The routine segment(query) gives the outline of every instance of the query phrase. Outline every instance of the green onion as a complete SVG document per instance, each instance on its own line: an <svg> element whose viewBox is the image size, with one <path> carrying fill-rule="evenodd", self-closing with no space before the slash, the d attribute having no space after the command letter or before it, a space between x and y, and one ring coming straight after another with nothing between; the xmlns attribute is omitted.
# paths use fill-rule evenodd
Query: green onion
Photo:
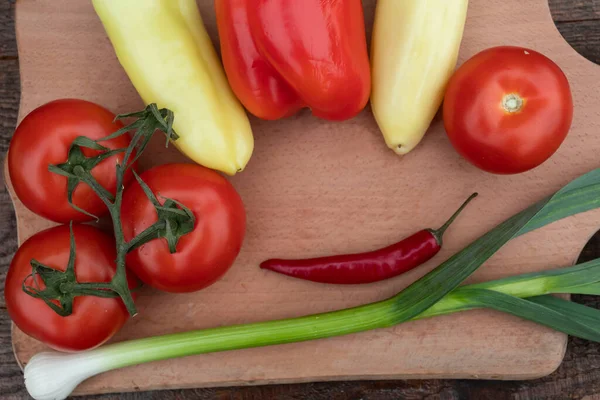
<svg viewBox="0 0 600 400"><path fill-rule="evenodd" d="M566 314L560 311L535 302L486 289L469 289L462 292L466 300L481 307L485 307L517 316L574 336L594 341L600 341L600 331L592 325L588 325L586 320L580 320L578 314Z"/></svg>
<svg viewBox="0 0 600 400"><path fill-rule="evenodd" d="M600 206L600 169L596 169L571 182L553 196L549 202L545 205L539 214L534 217L518 234L521 235L542 227L551 223L570 216L595 209Z"/></svg>
<svg viewBox="0 0 600 400"><path fill-rule="evenodd" d="M534 273L525 274L488 282L474 284L457 288L433 306L414 319L427 318L459 311L463 311L483 307L476 302L470 301L464 292L473 289L483 289L490 290L521 298L525 298L550 294L568 293L573 294L593 294L600 293L600 258L571 267Z"/></svg>
<svg viewBox="0 0 600 400"><path fill-rule="evenodd" d="M584 323L590 327L600 331L600 310L575 303L553 296L540 296L529 298L528 301L536 303L567 315L576 315L579 321Z"/></svg>
<svg viewBox="0 0 600 400"><path fill-rule="evenodd" d="M596 170L574 181L552 196L532 206L504 222L392 298L372 304L339 311L296 318L187 332L124 342L77 354L42 353L33 357L25 368L25 380L29 393L36 399L64 399L82 381L98 373L136 364L197 354L304 341L348 334L395 325L410 320L490 305L486 300L495 293L504 293L505 297L498 297L499 304L493 304L504 311L519 315L514 297L518 295L537 296L592 284L599 273L597 263L590 263L560 272L529 274L524 278L513 278L456 289L463 281L512 238L574 214L600 207L600 170ZM560 321L563 327L568 321L562 313L537 303L527 303L528 311L519 313L525 318L536 318L531 309L536 306L549 308L556 326ZM595 331L585 323L579 323L573 333L581 333L600 341L600 335L594 336ZM526 281L533 282L529 288ZM587 280L581 279L587 273ZM543 322L549 322L545 316Z"/></svg>

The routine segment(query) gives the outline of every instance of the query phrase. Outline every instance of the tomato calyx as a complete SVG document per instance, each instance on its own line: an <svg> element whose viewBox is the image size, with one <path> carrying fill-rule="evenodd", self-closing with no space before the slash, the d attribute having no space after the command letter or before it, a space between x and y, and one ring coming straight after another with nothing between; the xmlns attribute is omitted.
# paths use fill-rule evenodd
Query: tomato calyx
<svg viewBox="0 0 600 400"><path fill-rule="evenodd" d="M73 311L73 303L76 296L93 296L107 298L112 298L119 297L119 294L113 291L110 283L79 283L76 278L75 271L75 263L76 253L75 240L72 223L70 226L70 242L69 259L65 271L58 270L42 264L36 260L31 260L32 272L25 280L22 285L23 291L32 297L41 299L54 311L61 316L65 317L71 315ZM44 283L44 288L41 288L38 281L38 277ZM30 285L26 284L30 279L33 283Z"/></svg>
<svg viewBox="0 0 600 400"><path fill-rule="evenodd" d="M144 192L155 208L158 216L158 221L149 227L128 243L128 251L133 250L152 240L159 238L164 238L168 243L170 254L176 253L176 247L181 237L193 231L196 220L194 215L190 209L181 203L173 199L165 198L165 202L161 205L154 193L142 179L134 172L135 177Z"/></svg>
<svg viewBox="0 0 600 400"><path fill-rule="evenodd" d="M127 150L125 148L111 150L85 137L77 137L70 147L66 162L58 165L48 165L49 172L50 171L67 177L67 198L70 205L78 211L98 220L98 217L82 209L73 203L73 194L75 190L80 183L84 183L90 186L95 192L100 192L102 196L114 202L114 196L94 179L91 173L92 169L97 166L100 162L117 154L122 153ZM83 152L82 147L103 151L95 157L86 157Z"/></svg>

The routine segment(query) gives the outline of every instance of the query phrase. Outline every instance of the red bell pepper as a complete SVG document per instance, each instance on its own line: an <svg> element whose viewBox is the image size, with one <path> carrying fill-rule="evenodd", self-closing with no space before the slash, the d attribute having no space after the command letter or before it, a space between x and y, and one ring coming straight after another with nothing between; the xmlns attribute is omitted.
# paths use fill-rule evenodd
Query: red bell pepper
<svg viewBox="0 0 600 400"><path fill-rule="evenodd" d="M274 120L292 115L302 108L309 107L316 116L330 120L345 120L353 117L363 109L368 101L371 89L370 66L368 54L362 4L361 0L216 0L215 4L222 56L226 73L233 90L248 111L262 119Z"/></svg>

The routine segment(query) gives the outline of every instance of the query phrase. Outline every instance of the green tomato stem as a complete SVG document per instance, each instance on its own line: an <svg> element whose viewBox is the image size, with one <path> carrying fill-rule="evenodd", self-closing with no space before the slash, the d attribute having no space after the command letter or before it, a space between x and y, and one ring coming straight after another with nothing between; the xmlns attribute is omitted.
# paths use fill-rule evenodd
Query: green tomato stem
<svg viewBox="0 0 600 400"><path fill-rule="evenodd" d="M118 116L117 119L128 117L137 117L136 121L101 140L97 141L84 137L77 137L70 146L68 161L57 166L49 165L49 171L65 176L68 180L68 200L73 208L90 216L97 218L76 206L72 201L73 192L79 183L85 183L95 192L108 209L112 222L116 248L116 272L109 284L80 284L76 281L74 271L68 285L62 285L61 297L69 300L67 309L62 309L51 302L55 298L47 298L48 293L24 285L23 290L32 296L41 298L60 315L67 316L72 312L72 299L77 296L115 297L115 293L121 298L131 316L136 316L137 310L128 283L126 265L126 257L128 252L152 240L165 237L169 243L171 251L175 252L175 246L179 238L193 230L195 220L191 211L173 199L167 199L164 206L160 204L153 193L133 171L134 175L156 208L159 221L127 244L121 223L121 209L123 197L125 175L144 151L151 138L157 130L164 131L168 141L178 138L172 128L174 116L170 110L160 109L154 104L150 104L144 111ZM99 183L90 171L102 161L119 153L124 153L122 163L116 165L116 192L114 196ZM130 130L135 132L127 149L118 149L112 150L98 143L127 134ZM44 271L46 278L54 281L61 277L62 272L45 267ZM93 157L86 157L81 148L88 148L103 152ZM182 224L183 228L173 232L167 229L170 221L174 227ZM73 249L70 261L72 271L76 254ZM72 246L74 249L74 238L72 237ZM37 267L32 264L34 273Z"/></svg>

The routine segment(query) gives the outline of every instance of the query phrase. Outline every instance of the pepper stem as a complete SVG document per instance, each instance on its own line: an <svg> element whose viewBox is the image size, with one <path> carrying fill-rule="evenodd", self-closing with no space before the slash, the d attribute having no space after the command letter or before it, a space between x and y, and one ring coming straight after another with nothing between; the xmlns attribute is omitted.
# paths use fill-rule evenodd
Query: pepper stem
<svg viewBox="0 0 600 400"><path fill-rule="evenodd" d="M430 233L434 236L440 247L442 246L443 242L443 236L446 231L449 227L456 219L468 205L472 200L478 196L478 193L473 193L461 206L446 222L443 226L436 230L430 230Z"/></svg>

